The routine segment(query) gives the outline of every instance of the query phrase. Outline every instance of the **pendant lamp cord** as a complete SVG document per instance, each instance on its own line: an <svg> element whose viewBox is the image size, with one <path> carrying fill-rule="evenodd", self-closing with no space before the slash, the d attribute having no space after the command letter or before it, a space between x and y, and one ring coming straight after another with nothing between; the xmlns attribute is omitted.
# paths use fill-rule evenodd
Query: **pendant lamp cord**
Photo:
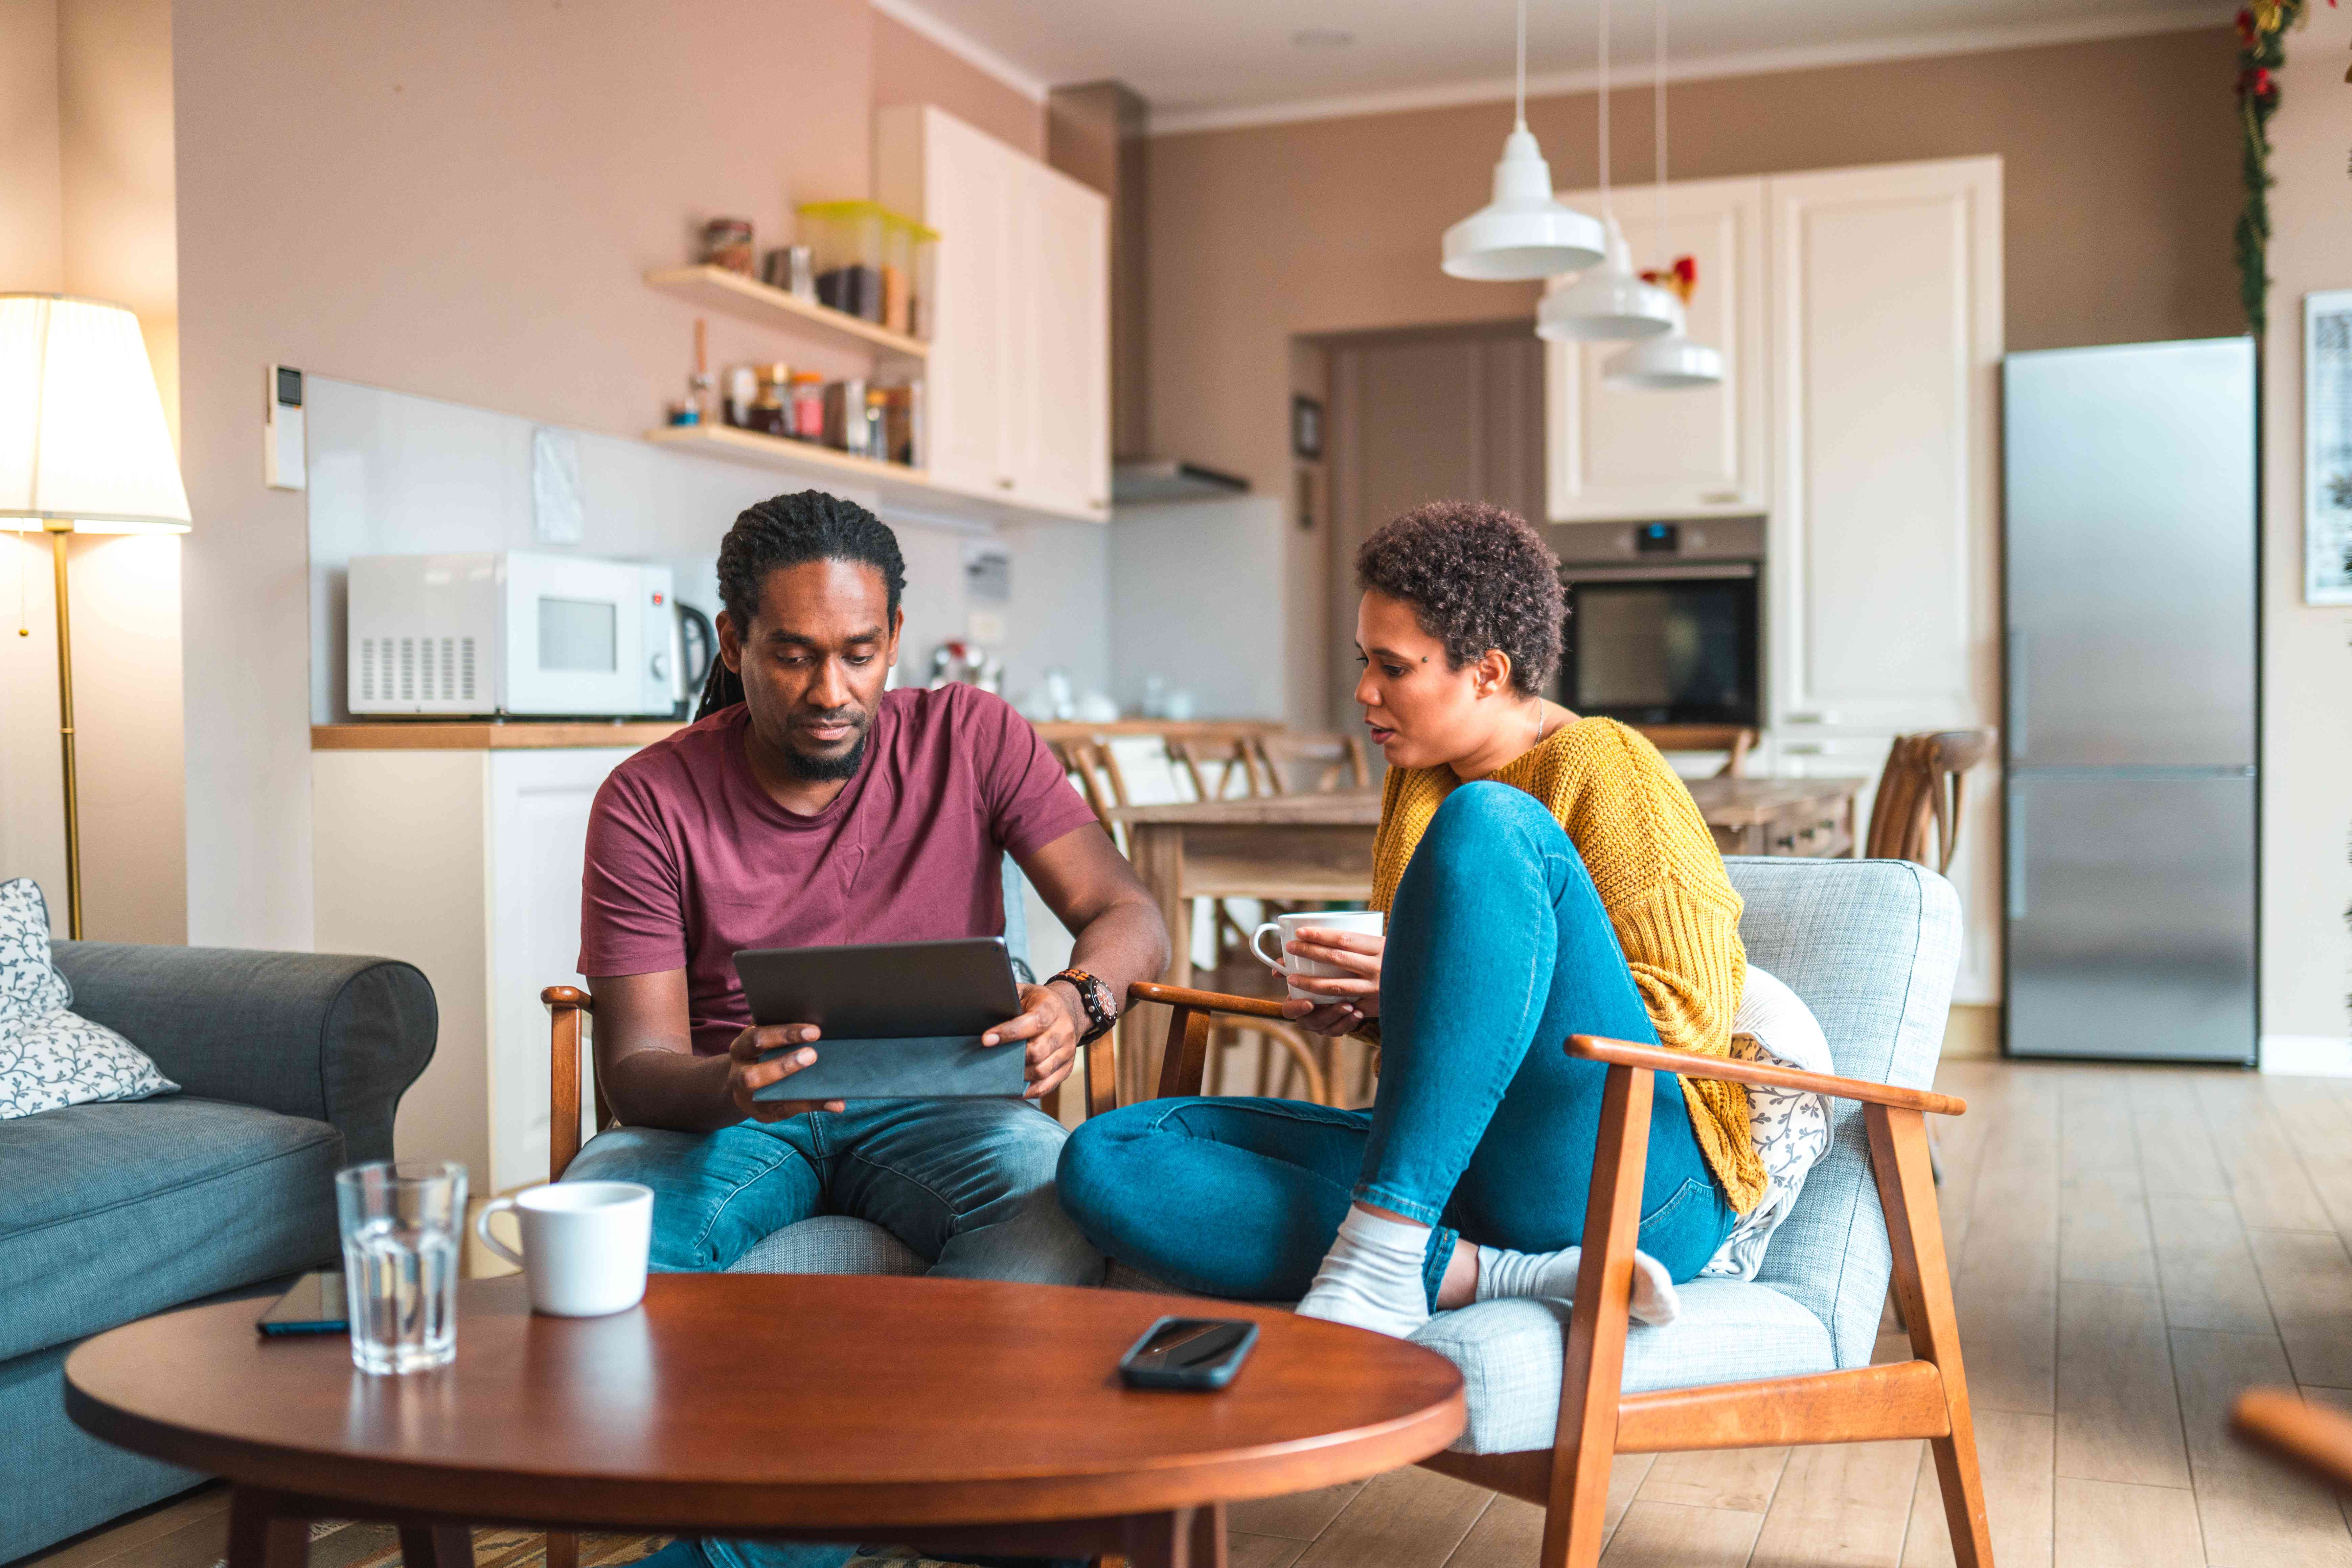
<svg viewBox="0 0 2352 1568"><path fill-rule="evenodd" d="M1665 255L1665 201L1668 162L1667 153L1666 63L1667 37L1667 0L1655 0L1655 78L1654 99L1656 164L1656 194L1654 243L1657 247L1661 266L1671 266L1671 258Z"/></svg>
<svg viewBox="0 0 2352 1568"><path fill-rule="evenodd" d="M1527 0L1518 0L1517 10L1517 24L1515 103L1515 132L1527 131L1525 113L1526 54L1527 48Z"/></svg>
<svg viewBox="0 0 2352 1568"><path fill-rule="evenodd" d="M1612 216L1610 191L1611 160L1609 102L1610 81L1609 64L1610 0L1601 0L1598 9L1598 111L1599 186L1605 224Z"/></svg>

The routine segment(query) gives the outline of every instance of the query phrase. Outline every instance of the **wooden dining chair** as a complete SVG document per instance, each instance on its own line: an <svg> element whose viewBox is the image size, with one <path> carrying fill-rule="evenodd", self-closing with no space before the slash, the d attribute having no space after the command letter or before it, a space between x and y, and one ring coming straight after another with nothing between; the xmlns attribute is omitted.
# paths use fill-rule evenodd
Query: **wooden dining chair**
<svg viewBox="0 0 2352 1568"><path fill-rule="evenodd" d="M1354 734L1268 731L1251 737L1250 746L1266 794L1280 795L1293 793L1293 777L1306 775L1310 794L1368 787L1370 777L1368 754L1363 739Z"/></svg>
<svg viewBox="0 0 2352 1568"><path fill-rule="evenodd" d="M1556 1302L1493 1300L1438 1315L1414 1340L1454 1361L1468 1383L1468 1426L1462 1443L1422 1464L1546 1508L1539 1568L1593 1568L1600 1556L1614 1454L1928 1439L1958 1568L1994 1568L1925 1118L1963 1113L1964 1101L1928 1090L1958 959L1960 913L1949 884L1918 868L1860 860L1731 860L1748 951L1813 1003L1839 1066L1872 1076L1829 1076L1584 1036L1546 1047L1606 1066L1580 1271L1563 1330ZM1682 1285L1683 1315L1671 1326L1631 1325L1628 1311L1655 1076L1661 1072L1809 1090L1832 1099L1831 1149L1813 1169L1753 1281L1700 1278ZM1270 1016L1275 1002L1139 984L1130 995L1171 1008L1157 1094L1196 1093L1215 1018ZM1874 1365L1872 1355L1890 1275L1914 1357Z"/></svg>
<svg viewBox="0 0 2352 1568"><path fill-rule="evenodd" d="M1984 729L1900 735L1894 741L1874 796L1864 854L1871 858L1908 859L1948 874L1956 852L1965 773L1990 756L1999 740L1995 731Z"/></svg>
<svg viewBox="0 0 2352 1568"><path fill-rule="evenodd" d="M1670 724L1637 725L1629 726L1648 739L1660 752L1727 752L1727 758L1714 777L1746 777L1746 760L1759 738L1758 730L1739 725Z"/></svg>

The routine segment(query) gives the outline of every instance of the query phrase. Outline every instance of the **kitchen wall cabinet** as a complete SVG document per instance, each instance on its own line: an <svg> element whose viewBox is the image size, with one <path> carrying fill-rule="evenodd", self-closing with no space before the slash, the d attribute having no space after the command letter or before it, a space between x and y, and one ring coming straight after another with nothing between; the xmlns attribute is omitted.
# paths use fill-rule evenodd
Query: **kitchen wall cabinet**
<svg viewBox="0 0 2352 1568"><path fill-rule="evenodd" d="M1779 177L1769 181L1772 483L1768 540L1768 679L1771 721L1786 735L1807 730L1930 730L1990 723L1997 700L1997 374L2002 350L2000 162L1989 158L1867 167Z"/></svg>
<svg viewBox="0 0 2352 1568"><path fill-rule="evenodd" d="M1688 336L1722 353L1726 375L1720 386L1667 392L1611 388L1602 384L1601 365L1625 344L1555 342L1546 344L1549 515L1557 522L1759 512L1767 505L1765 181L1750 178L1676 183L1665 190L1663 232L1654 189L1620 189L1614 205L1640 267L1661 266L1675 257L1690 254L1697 266L1697 288L1686 311ZM1578 210L1599 215L1599 192L1562 192L1560 200Z"/></svg>
<svg viewBox="0 0 2352 1568"><path fill-rule="evenodd" d="M929 478L938 486L1061 515L1107 521L1109 492L1108 205L1103 195L929 105L885 109L876 118L876 191L883 205L916 216L938 231L927 399Z"/></svg>

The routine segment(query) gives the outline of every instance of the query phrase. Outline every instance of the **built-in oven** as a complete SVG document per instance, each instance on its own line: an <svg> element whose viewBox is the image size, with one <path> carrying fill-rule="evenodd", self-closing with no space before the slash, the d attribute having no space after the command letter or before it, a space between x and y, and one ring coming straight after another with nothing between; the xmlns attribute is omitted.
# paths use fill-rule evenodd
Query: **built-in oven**
<svg viewBox="0 0 2352 1568"><path fill-rule="evenodd" d="M1568 613L1556 698L1571 711L1640 724L1758 725L1762 710L1759 592L1762 567L1762 521L1744 519L1556 525L1548 531L1561 560Z"/></svg>

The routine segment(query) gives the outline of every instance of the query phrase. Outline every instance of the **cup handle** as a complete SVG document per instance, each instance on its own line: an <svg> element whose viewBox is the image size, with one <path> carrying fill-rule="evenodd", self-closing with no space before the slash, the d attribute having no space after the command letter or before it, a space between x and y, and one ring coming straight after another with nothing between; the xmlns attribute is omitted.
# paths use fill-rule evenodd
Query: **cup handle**
<svg viewBox="0 0 2352 1568"><path fill-rule="evenodd" d="M513 1210L516 1205L512 1197L498 1197L486 1204L477 1215L474 1227L478 1239L491 1251L520 1269L527 1267L524 1258L498 1239L489 1230L488 1222L492 1215L502 1210Z"/></svg>
<svg viewBox="0 0 2352 1568"><path fill-rule="evenodd" d="M1249 941L1250 951L1271 967L1278 970L1284 968L1284 960L1281 954L1281 928L1276 921L1265 921L1254 931ZM1265 954L1259 943L1261 938L1268 931L1276 933L1277 945L1276 955L1271 957Z"/></svg>

